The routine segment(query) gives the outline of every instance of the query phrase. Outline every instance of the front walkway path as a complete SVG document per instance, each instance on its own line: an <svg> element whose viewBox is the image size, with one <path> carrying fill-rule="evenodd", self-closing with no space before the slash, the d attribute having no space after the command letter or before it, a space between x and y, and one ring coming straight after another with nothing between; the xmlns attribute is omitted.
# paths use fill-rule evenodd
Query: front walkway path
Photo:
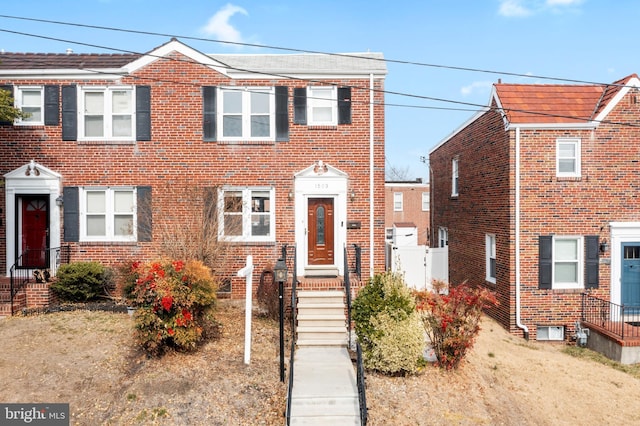
<svg viewBox="0 0 640 426"><path fill-rule="evenodd" d="M360 425L358 393L354 368L347 349L339 346L310 346L296 348L294 360L294 377L291 404L291 425Z"/></svg>

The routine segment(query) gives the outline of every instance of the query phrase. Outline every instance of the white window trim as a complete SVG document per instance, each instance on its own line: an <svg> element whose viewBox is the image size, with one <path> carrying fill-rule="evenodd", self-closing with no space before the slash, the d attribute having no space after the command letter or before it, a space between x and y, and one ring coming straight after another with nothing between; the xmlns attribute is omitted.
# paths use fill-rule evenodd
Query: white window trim
<svg viewBox="0 0 640 426"><path fill-rule="evenodd" d="M224 186L218 193L218 235L221 240L232 242L274 242L276 229L275 214L276 209L275 198L275 189L272 187L242 187ZM255 191L269 191L270 203L269 222L270 226L269 235L265 236L254 236L250 235L251 225L251 193ZM242 217L242 236L224 236L224 193L228 191L242 192L242 202L243 206Z"/></svg>
<svg viewBox="0 0 640 426"><path fill-rule="evenodd" d="M228 86L226 87L220 87L216 99L216 104L217 139L221 141L275 141L276 130L275 115L275 87L246 87ZM241 114L242 120L242 136L234 136L232 137L223 135L224 113L224 98L223 93L226 91L242 92L242 110ZM259 92L269 94L269 136L251 137L251 100L251 92Z"/></svg>
<svg viewBox="0 0 640 426"><path fill-rule="evenodd" d="M581 177L581 139L577 138L560 138L556 140L556 177ZM561 172L560 169L560 144L573 144L575 147L575 151L576 155L574 159L575 161L575 171L571 172Z"/></svg>
<svg viewBox="0 0 640 426"><path fill-rule="evenodd" d="M430 193L428 192L422 192L422 211L429 211L430 209Z"/></svg>
<svg viewBox="0 0 640 426"><path fill-rule="evenodd" d="M448 246L448 229L444 227L439 227L438 232L438 247L443 248Z"/></svg>
<svg viewBox="0 0 640 426"><path fill-rule="evenodd" d="M541 326L537 326L536 340L543 341L563 341L565 332L564 326ZM545 339L542 334L546 334L547 336ZM541 332L545 329L545 333ZM557 333L553 332L557 330Z"/></svg>
<svg viewBox="0 0 640 426"><path fill-rule="evenodd" d="M452 190L451 195L456 198L459 194L459 162L458 158L454 158L453 160L452 158Z"/></svg>
<svg viewBox="0 0 640 426"><path fill-rule="evenodd" d="M394 207L394 211L398 212L402 212L403 210L403 193L401 192L394 192L393 197Z"/></svg>
<svg viewBox="0 0 640 426"><path fill-rule="evenodd" d="M485 257L486 275L485 280L494 284L496 283L496 277L491 275L491 259L493 259L496 266L496 270L495 272L497 276L496 242L496 238L495 234L485 234Z"/></svg>
<svg viewBox="0 0 640 426"><path fill-rule="evenodd" d="M308 118L307 125L312 126L336 126L338 123L338 113L337 90L337 86L311 86L307 88L307 116ZM331 121L320 121L315 119L313 112L313 108L318 106L331 107ZM330 100L314 97L313 92L315 90L331 90L331 98ZM330 101L330 106L325 104Z"/></svg>
<svg viewBox="0 0 640 426"><path fill-rule="evenodd" d="M552 289L579 289L583 288L584 254L584 240L582 236L554 236L552 243ZM556 258L557 253L556 246L556 240L577 240L577 260L576 258L577 266L577 282L571 283L557 283L555 279L556 275L556 264L558 261Z"/></svg>
<svg viewBox="0 0 640 426"><path fill-rule="evenodd" d="M30 121L19 118L15 120L14 124L21 126L39 126L44 125L44 116L45 110L44 106L45 100L44 86L16 86L15 101L15 107L21 110L23 109L22 100L22 91L29 91L40 90L40 112L41 120L37 121Z"/></svg>
<svg viewBox="0 0 640 426"><path fill-rule="evenodd" d="M79 225L80 231L80 242L98 242L102 241L117 242L124 242L137 241L137 192L135 187L123 186L125 187L86 187L80 188L79 201L80 221ZM106 200L106 218L106 236L87 236L87 219L86 194L93 191L103 191L107 193ZM132 191L133 203L133 227L131 235L115 235L115 231L113 227L115 213L113 205L113 196L115 191Z"/></svg>
<svg viewBox="0 0 640 426"><path fill-rule="evenodd" d="M134 141L136 137L136 91L135 86L85 86L79 87L78 94L78 141L104 140L111 141ZM112 96L106 96L114 91L131 91L131 136L116 137L110 136L113 132L112 125ZM85 98L84 94L88 92L102 92L105 94L105 100L103 136L85 136Z"/></svg>

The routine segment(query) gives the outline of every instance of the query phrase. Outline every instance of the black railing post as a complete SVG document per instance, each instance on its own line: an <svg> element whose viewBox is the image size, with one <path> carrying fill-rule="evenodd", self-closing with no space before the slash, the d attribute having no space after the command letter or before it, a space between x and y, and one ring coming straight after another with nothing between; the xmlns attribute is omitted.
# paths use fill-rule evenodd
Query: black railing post
<svg viewBox="0 0 640 426"><path fill-rule="evenodd" d="M280 280L278 284L279 290L279 314L280 322L279 320L280 342L280 381L284 382L285 377L284 356L284 293L284 282Z"/></svg>

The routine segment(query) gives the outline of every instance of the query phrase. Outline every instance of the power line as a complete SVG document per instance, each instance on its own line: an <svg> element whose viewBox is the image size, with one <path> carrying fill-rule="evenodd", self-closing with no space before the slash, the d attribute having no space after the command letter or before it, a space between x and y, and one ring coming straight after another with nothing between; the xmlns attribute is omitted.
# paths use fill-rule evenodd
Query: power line
<svg viewBox="0 0 640 426"><path fill-rule="evenodd" d="M500 108L496 108L481 104L387 90L376 89L360 86L345 86L350 88L418 99L459 105L475 108L453 108L385 103L384 105L408 108L460 111L496 110L506 112L516 112L539 116L570 119L579 121L611 124L632 127L640 127L640 125L603 120L594 120L588 117L581 117L567 116L536 111L517 109L511 109L504 111ZM85 46L100 49L137 55L155 56L148 53L142 53L130 50L41 35L4 29L0 29L1 32ZM175 37L174 35L122 29L81 24L68 23L31 18L23 18L4 15L0 15L0 17L75 26L143 34ZM303 78L269 72L262 72L254 70L233 67L216 60L226 69L278 77L285 79L298 80L327 85L326 81ZM309 53L351 57L355 58L395 62L390 60L352 55L339 54L280 47L276 49ZM195 84L163 79L155 79L145 76L144 79L153 81L192 85ZM193 37L183 37L187 39L226 43L233 43ZM624 87L624 85L616 84L588 83L592 85ZM175 61L194 62L175 58L162 57L162 58ZM257 46L273 48L265 45L254 45L243 43L235 43L247 46ZM86 70L98 74L105 72L97 70ZM417 65L420 63L414 63L407 61L394 61ZM579 80L564 80L567 81L587 83ZM510 75L531 76L522 74L510 73ZM548 79L563 80L550 77L540 77ZM442 66L440 67L456 69L456 67ZM481 71L476 69L468 68L469 71ZM500 73L495 70L491 73ZM202 66L206 64L197 63ZM431 66L426 64L420 64L426 66Z"/></svg>
<svg viewBox="0 0 640 426"><path fill-rule="evenodd" d="M362 59L362 56L313 50L286 47L242 42L236 42L206 38L147 31L136 30L120 28L77 23L43 19L5 15L0 14L0 18L19 20L77 27L129 33L133 34L148 35L182 39L240 46L303 53L311 53L332 56L353 57ZM584 80L528 74L468 67L428 63L412 61L383 58L366 58L375 61L381 61L398 64L472 72L528 78L555 81L560 81L591 85L616 86L615 84L607 83L601 83Z"/></svg>

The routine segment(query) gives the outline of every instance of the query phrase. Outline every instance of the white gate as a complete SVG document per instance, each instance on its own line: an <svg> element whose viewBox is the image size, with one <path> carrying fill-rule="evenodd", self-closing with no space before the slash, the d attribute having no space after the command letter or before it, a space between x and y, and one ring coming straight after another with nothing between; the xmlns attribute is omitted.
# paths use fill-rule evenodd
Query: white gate
<svg viewBox="0 0 640 426"><path fill-rule="evenodd" d="M430 248L424 245L410 246L396 246L391 244L387 244L387 268L394 272L398 272L403 274L408 287L419 290L432 290L432 282L434 279L443 281L448 283L448 248Z"/></svg>

